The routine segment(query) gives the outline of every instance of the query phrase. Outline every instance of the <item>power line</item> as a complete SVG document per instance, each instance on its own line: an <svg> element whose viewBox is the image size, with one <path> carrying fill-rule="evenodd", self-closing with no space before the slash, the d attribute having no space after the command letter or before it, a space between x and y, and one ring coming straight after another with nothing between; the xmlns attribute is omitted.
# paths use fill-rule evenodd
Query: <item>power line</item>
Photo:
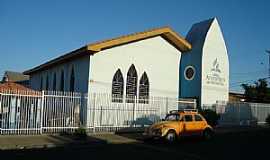
<svg viewBox="0 0 270 160"><path fill-rule="evenodd" d="M248 72L236 73L231 73L230 76L238 76L250 74L257 73L264 73L264 72L269 70L267 69L262 69L264 70L260 70Z"/></svg>
<svg viewBox="0 0 270 160"><path fill-rule="evenodd" d="M262 78L258 78L257 80L251 79L253 80L247 80L236 82L230 83L230 86L234 86L235 85L249 82L253 81L254 82L258 80L259 79L263 79L264 80L270 78L270 77L266 77Z"/></svg>
<svg viewBox="0 0 270 160"><path fill-rule="evenodd" d="M270 76L270 51L268 50L266 50L266 53L268 53L269 59L268 58L269 62L268 71L268 76Z"/></svg>
<svg viewBox="0 0 270 160"><path fill-rule="evenodd" d="M241 81L230 83L230 85L242 83L253 81L255 80L253 79L251 80L247 80Z"/></svg>

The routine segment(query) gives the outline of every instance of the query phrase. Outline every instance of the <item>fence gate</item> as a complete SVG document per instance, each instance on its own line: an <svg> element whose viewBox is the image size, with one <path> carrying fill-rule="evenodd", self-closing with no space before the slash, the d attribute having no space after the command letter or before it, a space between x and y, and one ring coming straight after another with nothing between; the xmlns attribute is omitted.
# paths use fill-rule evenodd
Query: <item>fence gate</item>
<svg viewBox="0 0 270 160"><path fill-rule="evenodd" d="M224 103L218 103L210 108L216 111L220 116L219 125L246 125L246 126L250 125L265 124L266 122L266 118L270 112L270 104L259 103L243 102L228 102Z"/></svg>
<svg viewBox="0 0 270 160"><path fill-rule="evenodd" d="M76 128L78 128L80 124L80 115L81 99L81 95L80 93L70 92L55 92L49 91L44 94L43 102L42 103L44 104L42 108L41 115L42 120L41 127L41 133L49 133L74 132Z"/></svg>
<svg viewBox="0 0 270 160"><path fill-rule="evenodd" d="M0 93L0 134L32 134L53 133L68 132L72 132L78 127L80 122L79 117L80 108L81 104L81 97L79 93L50 92L39 92L33 91L21 92L15 92L8 91Z"/></svg>
<svg viewBox="0 0 270 160"><path fill-rule="evenodd" d="M8 91L4 93L0 93L0 122L1 134L36 134L40 132L40 110L42 106L42 105L41 101L42 97L41 93L37 92L10 92Z"/></svg>

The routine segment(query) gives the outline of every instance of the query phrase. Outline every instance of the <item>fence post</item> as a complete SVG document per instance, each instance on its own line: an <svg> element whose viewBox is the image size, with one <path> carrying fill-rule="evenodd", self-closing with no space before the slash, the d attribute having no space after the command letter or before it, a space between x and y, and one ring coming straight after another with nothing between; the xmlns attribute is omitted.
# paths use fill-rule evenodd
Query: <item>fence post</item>
<svg viewBox="0 0 270 160"><path fill-rule="evenodd" d="M81 91L80 93L80 101L79 116L79 127L82 126L84 126L86 129L86 123L85 118L86 118L84 114L87 114L87 108L86 109L83 107L87 107L87 106L85 102L85 96Z"/></svg>
<svg viewBox="0 0 270 160"><path fill-rule="evenodd" d="M159 98L157 102L156 102L154 97L152 97L153 104L158 103L155 107L158 107L159 109L159 117L158 121L161 121L162 117L162 110L163 106L160 99Z"/></svg>
<svg viewBox="0 0 270 160"><path fill-rule="evenodd" d="M42 134L43 130L43 115L44 101L45 96L44 95L44 90L42 90L42 94L41 99L42 97L41 102L40 115L40 134Z"/></svg>
<svg viewBox="0 0 270 160"><path fill-rule="evenodd" d="M257 124L259 120L258 110L258 107L256 103L255 109L256 107L256 114Z"/></svg>
<svg viewBox="0 0 270 160"><path fill-rule="evenodd" d="M166 97L166 114L168 114L168 97Z"/></svg>
<svg viewBox="0 0 270 160"><path fill-rule="evenodd" d="M3 114L2 101L2 95L0 92L0 111L1 115L0 120L0 135L2 135L2 128L3 118Z"/></svg>
<svg viewBox="0 0 270 160"><path fill-rule="evenodd" d="M133 127L136 127L136 107L137 101L137 97L135 96L133 107Z"/></svg>
<svg viewBox="0 0 270 160"><path fill-rule="evenodd" d="M93 110L93 133L95 133L95 118L96 104L96 93L93 93L93 108L92 106ZM87 104L90 105L90 103Z"/></svg>
<svg viewBox="0 0 270 160"><path fill-rule="evenodd" d="M197 107L197 103L196 99L193 99L194 109L199 109Z"/></svg>
<svg viewBox="0 0 270 160"><path fill-rule="evenodd" d="M241 115L241 105L242 104L238 103L239 107L238 106L239 110L238 108L238 114L239 124L242 125L241 122L241 117L240 119Z"/></svg>

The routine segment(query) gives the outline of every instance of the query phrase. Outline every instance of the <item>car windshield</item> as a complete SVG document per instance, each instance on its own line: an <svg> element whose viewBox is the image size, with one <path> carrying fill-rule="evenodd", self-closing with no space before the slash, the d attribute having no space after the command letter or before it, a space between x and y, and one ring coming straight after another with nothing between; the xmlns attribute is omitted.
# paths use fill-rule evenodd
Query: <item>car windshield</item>
<svg viewBox="0 0 270 160"><path fill-rule="evenodd" d="M178 121L179 119L179 114L168 114L167 116L166 114L165 120L168 121Z"/></svg>

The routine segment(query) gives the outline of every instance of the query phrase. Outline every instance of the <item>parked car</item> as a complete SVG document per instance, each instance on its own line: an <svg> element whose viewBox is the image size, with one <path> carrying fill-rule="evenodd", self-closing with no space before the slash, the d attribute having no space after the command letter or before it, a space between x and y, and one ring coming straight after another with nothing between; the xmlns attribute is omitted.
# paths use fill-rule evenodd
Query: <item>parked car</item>
<svg viewBox="0 0 270 160"><path fill-rule="evenodd" d="M198 113L198 111L193 109L190 109L186 110L176 110L170 111L170 113L166 115L165 119L161 122L155 123L145 130L144 135L148 138L164 138L168 141L170 142L174 141L178 138L187 136L191 136L195 135L202 136L206 139L210 139L213 136L214 132L213 128L210 126L202 115Z"/></svg>

